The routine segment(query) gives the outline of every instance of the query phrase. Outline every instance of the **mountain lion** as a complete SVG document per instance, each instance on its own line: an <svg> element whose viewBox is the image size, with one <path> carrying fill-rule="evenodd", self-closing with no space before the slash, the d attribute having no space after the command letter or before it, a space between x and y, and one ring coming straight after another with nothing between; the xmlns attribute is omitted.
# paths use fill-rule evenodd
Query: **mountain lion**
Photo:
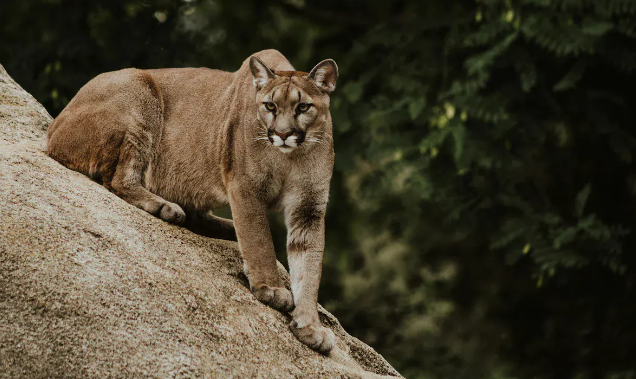
<svg viewBox="0 0 636 379"><path fill-rule="evenodd" d="M277 50L263 50L245 60L238 71L228 72L204 68L128 69L100 74L85 85L51 124L47 134L47 154L67 167L91 177L126 201L168 222L180 224L197 217L216 237L238 240L251 290L257 299L280 311L294 313L290 328L300 341L323 354L328 354L336 342L333 332L321 325L317 311L317 300L324 244L324 221L334 160L330 95L334 90L339 70L332 59L323 60L308 73L296 71L285 57ZM284 212L287 230L287 247L292 291L287 290L278 274L276 257L266 214L268 208ZM229 203L234 221L213 216L211 210Z"/></svg>

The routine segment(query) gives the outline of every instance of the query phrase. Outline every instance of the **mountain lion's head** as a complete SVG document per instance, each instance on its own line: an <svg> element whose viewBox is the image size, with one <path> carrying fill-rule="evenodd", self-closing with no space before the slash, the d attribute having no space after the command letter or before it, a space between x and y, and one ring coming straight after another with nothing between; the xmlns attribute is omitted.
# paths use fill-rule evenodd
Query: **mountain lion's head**
<svg viewBox="0 0 636 379"><path fill-rule="evenodd" d="M325 132L324 127L330 119L329 109L330 95L335 89L335 85L338 74L337 64L331 59L324 60L314 67L309 73L297 71L273 71L269 68L256 56L252 56L250 60L250 68L253 75L253 82L256 88L257 117L263 127L258 139L267 140L274 146L284 153L289 153L300 147L308 148L331 136L323 136Z"/></svg>

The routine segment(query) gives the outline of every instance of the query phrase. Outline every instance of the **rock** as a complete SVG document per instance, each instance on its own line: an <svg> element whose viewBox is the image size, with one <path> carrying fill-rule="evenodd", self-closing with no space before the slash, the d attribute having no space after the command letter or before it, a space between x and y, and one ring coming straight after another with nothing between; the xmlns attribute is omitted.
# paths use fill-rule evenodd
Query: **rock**
<svg viewBox="0 0 636 379"><path fill-rule="evenodd" d="M42 106L9 77L0 65L0 378L396 378L401 376L374 350L345 332L335 317L320 307L321 320L338 336L337 346L329 357L316 353L295 338L287 326L291 318L262 304L249 293L236 243L208 238L162 221L130 205L88 178L65 168L44 154L44 137L51 118ZM288 279L287 271L280 265L281 273Z"/></svg>

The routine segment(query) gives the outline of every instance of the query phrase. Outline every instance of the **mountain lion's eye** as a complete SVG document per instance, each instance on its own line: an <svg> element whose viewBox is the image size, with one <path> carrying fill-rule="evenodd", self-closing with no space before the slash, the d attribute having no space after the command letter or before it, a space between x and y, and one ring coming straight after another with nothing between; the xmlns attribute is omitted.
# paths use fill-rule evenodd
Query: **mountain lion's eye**
<svg viewBox="0 0 636 379"><path fill-rule="evenodd" d="M305 103L301 103L300 105L299 103L298 110L301 112L305 112L310 108L311 104Z"/></svg>
<svg viewBox="0 0 636 379"><path fill-rule="evenodd" d="M272 112L276 110L276 107L274 103L272 102L264 102L265 106L268 111L272 111Z"/></svg>

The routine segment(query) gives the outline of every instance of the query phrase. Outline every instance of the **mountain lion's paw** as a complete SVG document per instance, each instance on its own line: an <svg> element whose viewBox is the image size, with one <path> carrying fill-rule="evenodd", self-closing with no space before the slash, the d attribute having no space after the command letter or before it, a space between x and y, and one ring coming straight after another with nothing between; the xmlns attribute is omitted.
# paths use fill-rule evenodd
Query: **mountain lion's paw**
<svg viewBox="0 0 636 379"><path fill-rule="evenodd" d="M319 323L310 324L302 328L298 328L298 323L294 319L290 324L290 328L299 341L307 345L314 350L326 355L332 350L335 345L335 336L333 332Z"/></svg>
<svg viewBox="0 0 636 379"><path fill-rule="evenodd" d="M186 218L185 213L179 205L169 202L165 202L162 206L159 216L161 219L167 222L179 225L184 223Z"/></svg>
<svg viewBox="0 0 636 379"><path fill-rule="evenodd" d="M282 312L291 312L294 308L293 296L290 290L283 287L272 287L265 285L261 285L254 289L253 293L258 300L269 306Z"/></svg>

